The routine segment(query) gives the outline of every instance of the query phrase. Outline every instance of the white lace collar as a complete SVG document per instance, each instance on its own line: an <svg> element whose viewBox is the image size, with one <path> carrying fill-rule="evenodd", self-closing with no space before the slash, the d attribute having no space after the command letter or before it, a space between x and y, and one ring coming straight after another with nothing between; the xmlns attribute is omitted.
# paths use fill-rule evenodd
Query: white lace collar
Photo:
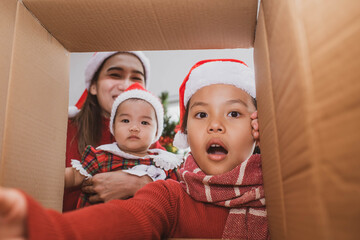
<svg viewBox="0 0 360 240"><path fill-rule="evenodd" d="M149 149L148 152L151 153L157 153L157 155L147 155L143 157L136 156L125 152L121 150L118 146L116 142L113 142L115 143L102 145L96 148L98 150L102 150L124 158L131 159L143 159L152 158L156 166L157 166L164 169L164 170L168 170L176 168L180 166L183 161L183 158L172 153L159 149Z"/></svg>
<svg viewBox="0 0 360 240"><path fill-rule="evenodd" d="M145 159L150 157L151 156L147 155L143 157L136 156L132 154L127 153L121 150L118 146L116 142L109 144L101 145L96 148L97 150L101 150L112 153L113 154L124 158L131 159Z"/></svg>

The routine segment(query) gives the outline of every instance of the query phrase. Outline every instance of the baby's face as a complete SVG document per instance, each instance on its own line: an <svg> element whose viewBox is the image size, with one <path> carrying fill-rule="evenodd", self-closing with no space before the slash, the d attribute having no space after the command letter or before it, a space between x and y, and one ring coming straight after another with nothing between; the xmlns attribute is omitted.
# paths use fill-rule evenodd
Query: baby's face
<svg viewBox="0 0 360 240"><path fill-rule="evenodd" d="M191 98L189 106L189 111L187 127L188 141L193 155L199 167L208 175L218 175L229 171L233 169L252 154L252 150L254 143L253 137L251 131L252 129L250 116L256 109L249 94L235 86L222 84L216 84L200 88Z"/></svg>
<svg viewBox="0 0 360 240"><path fill-rule="evenodd" d="M145 156L149 147L152 143L156 135L157 125L155 111L151 105L147 102L142 100L137 100L131 99L125 101L119 105L115 118L114 123L114 135L117 143L120 149L128 153L138 156Z"/></svg>

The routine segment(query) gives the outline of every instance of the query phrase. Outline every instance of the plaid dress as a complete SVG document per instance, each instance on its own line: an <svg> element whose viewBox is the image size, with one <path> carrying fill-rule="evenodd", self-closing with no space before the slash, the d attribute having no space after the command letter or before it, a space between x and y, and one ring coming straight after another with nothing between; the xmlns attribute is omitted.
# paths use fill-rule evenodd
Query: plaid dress
<svg viewBox="0 0 360 240"><path fill-rule="evenodd" d="M92 176L96 174L119 170L129 169L140 164L145 165L155 165L155 164L152 158L145 158L133 159L120 156L111 152L93 148L95 147L90 146L90 145L86 147L82 156L81 163L82 167ZM88 199L92 194L81 193L78 200L76 208L80 208L91 205ZM167 178L177 179L176 170L164 171ZM149 155L156 155L156 154L149 152Z"/></svg>

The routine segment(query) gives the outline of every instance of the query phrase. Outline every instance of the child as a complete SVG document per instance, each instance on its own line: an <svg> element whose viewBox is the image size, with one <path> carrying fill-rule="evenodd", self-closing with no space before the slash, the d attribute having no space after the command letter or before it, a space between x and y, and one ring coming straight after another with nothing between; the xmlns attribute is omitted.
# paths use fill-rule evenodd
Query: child
<svg viewBox="0 0 360 240"><path fill-rule="evenodd" d="M140 85L140 84L136 83L132 85L114 101L110 118L110 131L115 138L116 142L97 147L87 146L82 156L81 162L77 160L71 160L72 167L65 168L65 188L80 186L85 179L89 178L98 173L131 168L123 171L139 176L148 175L153 181L166 178L170 171L180 165L181 160L175 155L159 149L155 149L149 150L150 145L157 141L162 134L163 126L163 109L159 99L148 92ZM88 200L89 194L82 193L79 198L77 208L79 208L90 205ZM166 174L162 169L166 170ZM161 168L154 167L155 165Z"/></svg>
<svg viewBox="0 0 360 240"><path fill-rule="evenodd" d="M4 206L0 211L8 219L3 229L9 228L5 233L14 237L24 237L26 232L30 239L49 239L49 235L55 239L152 239L175 238L216 238L239 239L269 239L262 176L260 155L252 154L255 144L252 134L251 114L256 112L254 76L243 62L230 59L200 61L192 68L180 88L180 109L182 128L176 139L177 144L190 145L191 151L180 171L181 183L172 180L158 181L148 184L136 193L134 197L128 200L115 200L62 215L53 211L45 210L30 198L15 190L4 190L0 197L0 201ZM28 210L22 206L28 204ZM15 208L14 198L18 204Z"/></svg>

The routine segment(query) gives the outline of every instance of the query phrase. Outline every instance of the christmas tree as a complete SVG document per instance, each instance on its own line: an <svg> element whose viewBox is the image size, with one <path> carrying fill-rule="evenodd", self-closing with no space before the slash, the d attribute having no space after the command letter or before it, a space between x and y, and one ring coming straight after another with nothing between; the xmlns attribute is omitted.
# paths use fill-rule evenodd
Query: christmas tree
<svg viewBox="0 0 360 240"><path fill-rule="evenodd" d="M177 148L173 146L173 140L176 132L175 131L176 126L179 124L179 120L175 121L171 120L171 116L168 115L168 110L167 112L168 106L168 100L169 94L165 91L161 93L160 99L162 103L164 110L164 129L159 141L162 146L168 151L173 153L177 153L178 149Z"/></svg>

